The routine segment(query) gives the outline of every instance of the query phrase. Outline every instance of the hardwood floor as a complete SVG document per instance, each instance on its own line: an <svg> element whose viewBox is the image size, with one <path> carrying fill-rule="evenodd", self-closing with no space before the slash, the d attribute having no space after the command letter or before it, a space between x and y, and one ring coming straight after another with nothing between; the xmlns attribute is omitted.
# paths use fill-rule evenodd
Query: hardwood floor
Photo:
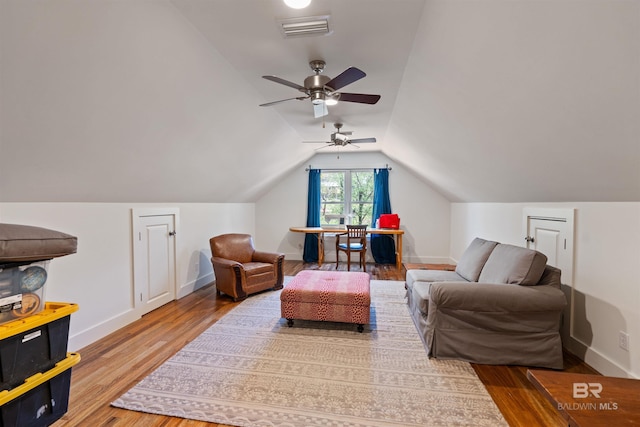
<svg viewBox="0 0 640 427"><path fill-rule="evenodd" d="M117 398L214 323L237 304L226 296L217 297L214 286L207 286L177 301L172 302L144 316L137 321L79 351L82 361L72 369L72 377L69 410L54 426L123 426L210 427L217 425L209 423L135 412L111 407L109 403ZM473 365L476 372L511 426L562 426L566 425L551 405L533 387L526 378L526 367ZM367 270L375 280L404 280L405 271L396 270L395 266L367 264ZM565 370L578 373L598 373L572 355L565 354ZM306 264L299 261L285 261L285 274L291 276L304 269L318 269L318 264ZM322 265L321 270L335 270L335 264L330 263ZM359 267L352 265L352 271L359 271ZM339 270L347 269L341 262Z"/></svg>

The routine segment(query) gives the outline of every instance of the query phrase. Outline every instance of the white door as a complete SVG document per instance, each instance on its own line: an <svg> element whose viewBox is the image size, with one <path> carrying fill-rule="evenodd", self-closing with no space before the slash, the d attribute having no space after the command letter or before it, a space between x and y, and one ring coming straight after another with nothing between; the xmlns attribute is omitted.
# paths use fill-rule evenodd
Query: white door
<svg viewBox="0 0 640 427"><path fill-rule="evenodd" d="M567 239L564 230L566 222L536 218L529 218L528 243L528 247L543 253L548 257L547 264L560 268L559 263L559 259L561 251L566 250Z"/></svg>
<svg viewBox="0 0 640 427"><path fill-rule="evenodd" d="M136 309L140 311L141 315L149 312L175 299L176 295L176 264L175 259L176 217L173 213L164 214L151 212L145 214L138 211L134 216L134 271L134 302Z"/></svg>
<svg viewBox="0 0 640 427"><path fill-rule="evenodd" d="M533 209L525 210L526 243L528 248L534 249L546 255L548 259L547 263L562 270L562 283L571 286L573 273L573 210L553 210L545 209L537 211Z"/></svg>
<svg viewBox="0 0 640 427"><path fill-rule="evenodd" d="M563 321L561 329L561 335L565 346L571 341L573 320L573 258L574 220L574 209L549 209L527 208L524 212L524 230L527 247L538 251L546 255L548 259L547 264L557 267L561 270L562 289L565 294L568 304L563 313Z"/></svg>

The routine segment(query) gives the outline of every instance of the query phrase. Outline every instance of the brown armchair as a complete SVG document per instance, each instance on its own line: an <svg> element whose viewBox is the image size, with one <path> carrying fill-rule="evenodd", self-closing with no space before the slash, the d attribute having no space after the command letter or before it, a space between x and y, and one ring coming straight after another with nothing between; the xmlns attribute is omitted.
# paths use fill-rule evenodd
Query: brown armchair
<svg viewBox="0 0 640 427"><path fill-rule="evenodd" d="M225 234L210 238L210 244L212 255L211 260L215 274L217 291L218 295L224 293L232 297L234 301L245 299L248 295L268 289L276 290L283 288L283 268L284 254L261 252L254 249L252 236L247 234Z"/></svg>

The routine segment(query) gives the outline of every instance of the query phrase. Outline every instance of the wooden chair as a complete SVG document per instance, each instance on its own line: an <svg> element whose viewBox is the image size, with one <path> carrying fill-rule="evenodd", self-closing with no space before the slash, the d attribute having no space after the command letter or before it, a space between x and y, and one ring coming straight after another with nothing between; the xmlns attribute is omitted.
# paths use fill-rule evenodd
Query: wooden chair
<svg viewBox="0 0 640 427"><path fill-rule="evenodd" d="M360 264L363 270L366 271L366 262L365 258L367 245L366 235L367 225L346 225L347 232L338 234L336 236L336 268L338 267L339 261L339 252L342 251L346 252L347 256L348 266L347 268L350 272L351 252L359 252L360 256ZM346 236L346 242L340 243L340 236Z"/></svg>

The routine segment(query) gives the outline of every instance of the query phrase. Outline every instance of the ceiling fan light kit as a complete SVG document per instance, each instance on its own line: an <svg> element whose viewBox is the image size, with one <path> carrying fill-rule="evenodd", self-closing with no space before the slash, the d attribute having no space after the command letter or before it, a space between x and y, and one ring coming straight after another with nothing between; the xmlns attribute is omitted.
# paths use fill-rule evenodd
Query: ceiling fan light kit
<svg viewBox="0 0 640 427"><path fill-rule="evenodd" d="M315 74L307 77L304 81L303 86L286 80L276 76L261 76L265 79L294 88L307 95L303 97L296 97L260 104L260 106L269 106L294 99L301 100L310 99L314 109L314 118L322 117L328 114L327 105L335 105L339 101L369 104L375 104L380 100L380 95L337 92L342 88L367 76L364 72L355 67L350 67L337 76L332 79L326 76L321 74L324 70L326 63L321 60L312 60L309 65ZM319 106L323 108L316 108Z"/></svg>
<svg viewBox="0 0 640 427"><path fill-rule="evenodd" d="M313 105L319 105L324 103L325 101L324 93L320 92L312 92L311 97L311 101Z"/></svg>
<svg viewBox="0 0 640 427"><path fill-rule="evenodd" d="M335 94L337 95L331 95L331 96L326 98L325 100L325 104L328 106L330 106L337 105L338 103L339 98L339 94Z"/></svg>

